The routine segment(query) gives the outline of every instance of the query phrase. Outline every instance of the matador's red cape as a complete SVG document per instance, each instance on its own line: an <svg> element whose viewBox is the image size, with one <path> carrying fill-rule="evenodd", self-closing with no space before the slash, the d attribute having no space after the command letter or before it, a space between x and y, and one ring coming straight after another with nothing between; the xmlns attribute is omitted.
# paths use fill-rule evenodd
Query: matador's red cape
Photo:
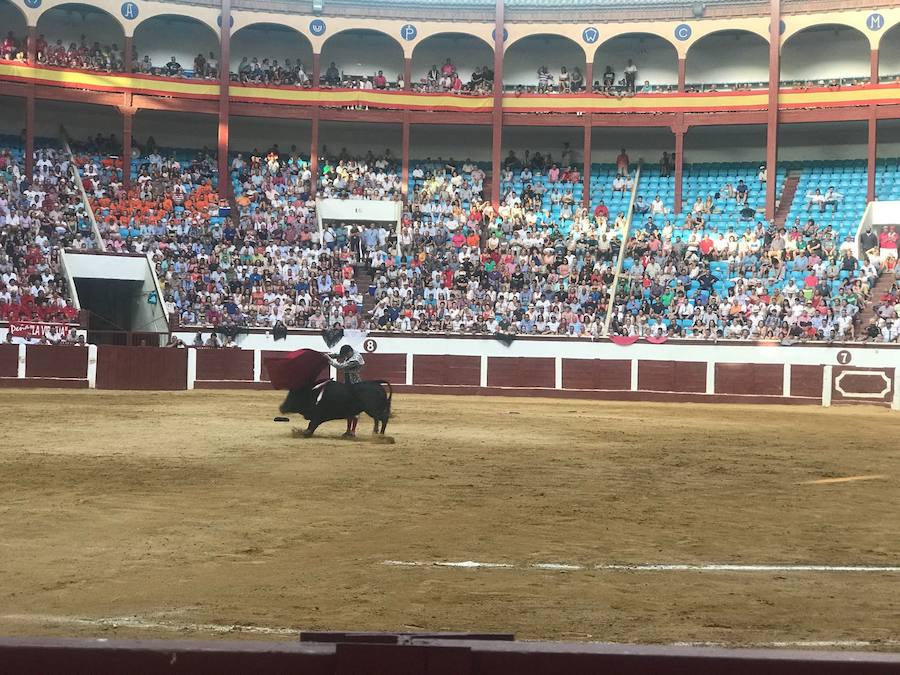
<svg viewBox="0 0 900 675"><path fill-rule="evenodd" d="M282 356L267 356L264 361L273 388L285 390L298 389L312 386L317 382L321 380L329 364L326 357L323 353L309 349L301 349L291 352L287 352Z"/></svg>

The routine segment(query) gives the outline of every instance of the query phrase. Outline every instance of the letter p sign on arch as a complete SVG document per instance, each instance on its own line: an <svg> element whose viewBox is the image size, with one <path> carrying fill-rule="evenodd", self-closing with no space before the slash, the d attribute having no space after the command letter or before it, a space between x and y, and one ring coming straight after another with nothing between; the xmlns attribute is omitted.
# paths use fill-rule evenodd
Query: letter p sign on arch
<svg viewBox="0 0 900 675"><path fill-rule="evenodd" d="M401 27L400 32L401 37L406 41L411 41L415 39L417 35L417 28L412 24L406 24Z"/></svg>

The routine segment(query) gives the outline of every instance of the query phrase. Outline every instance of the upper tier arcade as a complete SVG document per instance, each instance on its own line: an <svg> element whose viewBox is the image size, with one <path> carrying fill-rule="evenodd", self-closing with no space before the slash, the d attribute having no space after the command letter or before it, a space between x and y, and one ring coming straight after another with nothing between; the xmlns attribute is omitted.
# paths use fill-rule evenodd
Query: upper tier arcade
<svg viewBox="0 0 900 675"><path fill-rule="evenodd" d="M850 9L835 0L749 2L709 0L701 6L666 0L470 0L377 2L255 0L220 0L198 3L110 0L77 3L58 0L0 0L0 22L10 30L0 65L5 94L26 99L26 134L36 100L64 100L118 107L123 116L123 138L130 143L130 118L141 109L213 114L219 117L219 162L227 161L229 119L231 115L310 120L315 140L319 120L402 123L407 137L409 124L472 124L492 127L494 167L499 165L503 125L583 126L587 144L591 126L668 126L676 136L698 125L766 124L770 165L774 163L779 122L866 121L900 117L900 5L861 0ZM767 213L774 213L774 191L767 200Z"/></svg>

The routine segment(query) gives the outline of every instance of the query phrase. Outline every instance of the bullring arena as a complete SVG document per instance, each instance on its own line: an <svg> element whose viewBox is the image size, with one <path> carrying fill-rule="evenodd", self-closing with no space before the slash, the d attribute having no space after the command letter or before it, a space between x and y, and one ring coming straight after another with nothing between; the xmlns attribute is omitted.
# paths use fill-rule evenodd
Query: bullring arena
<svg viewBox="0 0 900 675"><path fill-rule="evenodd" d="M6 635L284 639L303 630L514 632L520 639L896 649L896 477L900 468L896 448L883 442L896 414L879 408L812 408L726 404L625 403L529 398L402 394L397 397L392 446L339 439L340 422L324 426L320 438L299 441L269 419L281 398L274 392L201 391L170 393L29 390L1 395L12 422L3 429L4 546L16 556L7 559L0 629ZM735 565L732 571L665 570L666 565ZM484 563L485 568L442 565L467 561Z"/></svg>
<svg viewBox="0 0 900 675"><path fill-rule="evenodd" d="M900 6L876 0L20 0L0 2L0 673L297 673L309 675L436 675L638 673L873 675L900 671L900 448Z"/></svg>

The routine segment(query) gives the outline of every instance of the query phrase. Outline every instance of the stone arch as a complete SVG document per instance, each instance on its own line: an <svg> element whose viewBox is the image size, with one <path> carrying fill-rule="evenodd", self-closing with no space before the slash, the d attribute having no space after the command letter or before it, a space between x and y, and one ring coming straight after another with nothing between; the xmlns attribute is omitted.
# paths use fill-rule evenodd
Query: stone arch
<svg viewBox="0 0 900 675"><path fill-rule="evenodd" d="M676 46L669 40L655 33L633 32L614 36L600 44L595 51L594 62L594 79L599 80L607 65L611 66L616 75L616 81L621 80L629 58L638 68L637 78L638 84L648 80L652 86L667 85L676 85L678 81L678 52Z"/></svg>
<svg viewBox="0 0 900 675"><path fill-rule="evenodd" d="M307 36L293 27L267 22L255 22L244 26L231 34L230 42L231 60L231 71L235 73L243 57L264 59L263 58L277 59L282 64L287 58L294 62L298 59L302 62L307 73L312 74L313 62L313 44Z"/></svg>
<svg viewBox="0 0 900 675"><path fill-rule="evenodd" d="M868 78L870 74L870 39L861 31L856 28L839 23L829 23L809 26L792 34L784 40L781 49L781 82L801 82L853 78Z"/></svg>
<svg viewBox="0 0 900 675"><path fill-rule="evenodd" d="M768 56L769 44L766 39L751 31L740 29L726 29L712 32L701 37L692 44L686 53L686 84L749 83L768 81L769 60Z"/></svg>
<svg viewBox="0 0 900 675"><path fill-rule="evenodd" d="M340 31L330 36L323 44L321 50L321 75L323 83L328 68L332 62L345 76L360 77L369 77L381 70L389 82L393 82L404 71L404 48L396 38L381 30L352 28Z"/></svg>
<svg viewBox="0 0 900 675"><path fill-rule="evenodd" d="M412 51L411 74L412 82L417 82L425 78L432 65L442 66L446 58L450 58L456 67L461 79L466 82L476 67L487 66L493 70L493 46L480 37L469 33L449 31L430 35L419 42Z"/></svg>
<svg viewBox="0 0 900 675"><path fill-rule="evenodd" d="M98 7L82 3L63 3L49 8L39 16L36 25L37 34L44 36L48 44L52 46L59 41L67 47L72 43L79 43L83 37L89 46L98 41L101 46L115 46L118 50L124 49L125 29L121 21L114 15Z"/></svg>
<svg viewBox="0 0 900 675"><path fill-rule="evenodd" d="M567 70L571 72L578 67L584 74L587 61L584 50L576 41L562 35L546 33L539 33L521 37L506 46L504 56L503 83L505 87L514 86L535 87L538 83L537 69L545 65L557 83L562 66L566 66Z"/></svg>
<svg viewBox="0 0 900 675"><path fill-rule="evenodd" d="M146 19L136 26L133 39L137 57L134 62L136 66L145 55L149 55L154 66L161 67L172 57L186 70L192 70L195 58L199 52L208 58L211 51L213 60L218 63L219 56L219 35L206 23L196 18L175 14L161 14Z"/></svg>

